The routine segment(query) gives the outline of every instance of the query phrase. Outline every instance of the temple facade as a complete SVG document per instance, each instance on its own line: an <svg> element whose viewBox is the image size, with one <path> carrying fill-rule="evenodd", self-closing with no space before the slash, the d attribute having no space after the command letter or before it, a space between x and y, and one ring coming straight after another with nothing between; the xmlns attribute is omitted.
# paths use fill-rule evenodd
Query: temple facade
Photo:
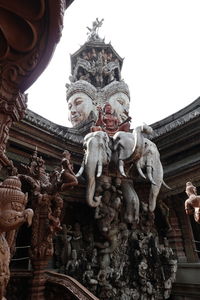
<svg viewBox="0 0 200 300"><path fill-rule="evenodd" d="M126 82L121 79L122 59L111 44L106 44L98 33L103 21L97 18L88 29L88 38L84 45L71 56L71 75L66 85L66 97L71 128L58 125L27 109L26 99L23 92L36 78L44 64L43 56L48 60L51 47L57 43L55 24L51 26L51 16L55 23L56 8L62 21L62 6L65 10L70 3L60 1L60 7L40 6L39 1L35 7L37 13L41 9L38 18L39 22L34 32L39 40L26 49L29 61L34 53L34 47L40 50L32 70L27 70L27 74L19 73L17 78L11 84L8 79L7 69L12 67L8 55L14 56L12 51L5 53L2 60L4 68L1 90L1 113L2 117L0 147L1 176L2 184L0 188L2 195L1 207L2 223L0 222L2 245L0 261L6 261L7 265L0 268L2 284L0 295L2 299L96 299L164 299L191 300L200 298L199 267L200 239L199 235L198 202L198 189L200 185L199 158L199 141L198 136L200 124L200 98L181 110L162 120L150 125L144 124L132 129L130 123L129 106L131 98ZM49 31L44 27L42 19L49 13ZM50 40L48 54L43 46L45 39ZM44 37L37 35L38 26L43 26ZM9 94L7 84L15 87L15 93ZM7 7L5 3L4 11L11 10L16 12L16 7ZM25 20L31 18L25 14ZM15 65L21 65L20 59ZM17 11L18 16L23 12ZM60 28L60 22L56 25Z"/></svg>

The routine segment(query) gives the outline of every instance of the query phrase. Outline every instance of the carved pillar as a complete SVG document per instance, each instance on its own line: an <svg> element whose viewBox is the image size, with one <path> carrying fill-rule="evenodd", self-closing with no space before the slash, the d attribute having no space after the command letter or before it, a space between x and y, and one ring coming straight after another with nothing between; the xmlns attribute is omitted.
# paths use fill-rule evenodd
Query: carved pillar
<svg viewBox="0 0 200 300"><path fill-rule="evenodd" d="M179 223L179 219L177 213L177 208L175 204L176 200L172 198L168 203L170 210L170 218L169 216L171 227L172 225L172 229L167 235L170 245L176 253L177 257L179 262L187 262L187 259L185 254L184 247L183 235L180 228L181 228L180 224Z"/></svg>
<svg viewBox="0 0 200 300"><path fill-rule="evenodd" d="M33 234L31 252L31 261L33 269L33 278L31 290L31 300L41 300L45 299L44 297L45 283L46 282L44 270L46 269L49 260L53 253L52 237L48 234L48 206L44 205L46 206L42 208L35 208L35 215L32 228Z"/></svg>

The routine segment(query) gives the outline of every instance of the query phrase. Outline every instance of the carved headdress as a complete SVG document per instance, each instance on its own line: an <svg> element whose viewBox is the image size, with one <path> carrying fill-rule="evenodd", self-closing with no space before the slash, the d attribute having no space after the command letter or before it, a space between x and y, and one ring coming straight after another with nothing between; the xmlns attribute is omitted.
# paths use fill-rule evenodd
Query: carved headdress
<svg viewBox="0 0 200 300"><path fill-rule="evenodd" d="M67 92L66 91L66 96L67 102L71 96L76 93L80 93L80 92L84 93L90 97L91 98L93 102L95 102L97 90L96 89L93 85L88 82L84 80L79 80L75 82L69 85L70 84L66 84Z"/></svg>
<svg viewBox="0 0 200 300"><path fill-rule="evenodd" d="M114 81L112 82L108 85L103 88L103 95L104 99L108 100L111 96L119 92L121 92L127 95L130 101L130 94L128 86L123 80L120 81Z"/></svg>

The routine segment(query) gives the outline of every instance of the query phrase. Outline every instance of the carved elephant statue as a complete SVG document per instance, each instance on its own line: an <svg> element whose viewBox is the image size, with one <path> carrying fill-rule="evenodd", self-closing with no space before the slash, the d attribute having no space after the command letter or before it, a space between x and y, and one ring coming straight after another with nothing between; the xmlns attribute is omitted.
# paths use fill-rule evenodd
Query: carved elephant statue
<svg viewBox="0 0 200 300"><path fill-rule="evenodd" d="M83 145L85 150L85 153L81 167L79 171L76 175L76 177L80 177L84 170L85 170L87 181L86 200L88 205L92 207L96 207L100 204L100 199L94 198L96 183L96 177L100 177L102 174L103 166L108 165L111 157L111 150L109 147L109 142L110 140L106 132L99 131L89 133L85 136Z"/></svg>
<svg viewBox="0 0 200 300"><path fill-rule="evenodd" d="M115 155L118 159L120 173L126 177L124 169L124 163L129 162L135 163L137 169L139 173L144 179L146 176L151 183L149 198L149 211L152 212L155 210L156 204L156 200L163 182L166 185L163 181L163 168L160 159L160 155L158 150L155 144L145 137L144 138L144 134L151 134L153 131L151 127L145 124L142 126L140 126L135 129L133 134L124 132L117 132L113 137L113 148L117 155Z"/></svg>

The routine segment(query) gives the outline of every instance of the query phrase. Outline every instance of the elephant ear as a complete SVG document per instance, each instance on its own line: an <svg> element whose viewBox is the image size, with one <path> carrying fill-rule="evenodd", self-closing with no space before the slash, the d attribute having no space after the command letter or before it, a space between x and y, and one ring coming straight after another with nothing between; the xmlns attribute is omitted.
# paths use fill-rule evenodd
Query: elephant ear
<svg viewBox="0 0 200 300"><path fill-rule="evenodd" d="M114 147L115 149L118 153L118 158L121 160L126 160L130 158L131 157L133 153L133 149L135 149L135 139L133 134L132 133L122 132L118 132L118 136L117 133L114 141L115 145Z"/></svg>

